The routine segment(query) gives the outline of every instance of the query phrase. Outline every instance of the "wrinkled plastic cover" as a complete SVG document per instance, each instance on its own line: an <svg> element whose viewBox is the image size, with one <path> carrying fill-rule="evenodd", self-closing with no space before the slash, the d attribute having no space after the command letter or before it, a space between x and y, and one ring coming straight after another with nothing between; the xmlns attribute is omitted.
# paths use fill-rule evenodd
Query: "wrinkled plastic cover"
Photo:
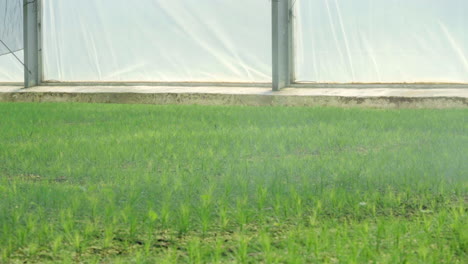
<svg viewBox="0 0 468 264"><path fill-rule="evenodd" d="M75 0L43 0L43 50L44 76L45 80L61 81L145 81L168 82L271 82L271 0Z"/></svg>
<svg viewBox="0 0 468 264"><path fill-rule="evenodd" d="M468 0L297 0L295 8L295 21L296 39L295 52L296 56L295 65L296 80L300 82L339 83L368 82L410 83L419 82L441 82L468 83Z"/></svg>
<svg viewBox="0 0 468 264"><path fill-rule="evenodd" d="M15 54L19 59L15 58L12 54L7 54L0 56L0 83L11 83L9 82L19 83L24 81L24 68L22 64L17 59L23 61L23 51L15 52Z"/></svg>
<svg viewBox="0 0 468 264"><path fill-rule="evenodd" d="M23 66L17 59L23 60L23 0L0 0L0 78L0 82L23 82ZM13 56L12 51L18 58L18 59Z"/></svg>

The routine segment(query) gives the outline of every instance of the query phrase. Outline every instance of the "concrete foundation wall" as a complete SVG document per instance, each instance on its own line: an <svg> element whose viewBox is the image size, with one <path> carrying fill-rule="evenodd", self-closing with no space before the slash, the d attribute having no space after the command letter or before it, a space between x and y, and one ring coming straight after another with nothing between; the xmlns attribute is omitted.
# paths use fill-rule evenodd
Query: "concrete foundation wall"
<svg viewBox="0 0 468 264"><path fill-rule="evenodd" d="M236 88L220 88L218 92L215 88L200 89L195 92L190 92L191 87L181 91L182 88L153 88L147 88L143 91L138 89L134 92L129 92L130 87L123 89L113 88L70 88L62 91L57 87L42 87L25 90L11 87L0 89L0 102L61 102L94 103L143 104L220 105L259 106L309 106L358 107L381 108L468 108L468 89L462 89L458 92L451 90L432 92L423 90L411 91L407 89L399 91L394 89L386 92L392 95L384 95L385 90L367 90L361 89L356 91L348 90L340 92L335 89L329 89L321 92L317 90L292 88L278 92L272 92L267 88L239 88L236 93Z"/></svg>

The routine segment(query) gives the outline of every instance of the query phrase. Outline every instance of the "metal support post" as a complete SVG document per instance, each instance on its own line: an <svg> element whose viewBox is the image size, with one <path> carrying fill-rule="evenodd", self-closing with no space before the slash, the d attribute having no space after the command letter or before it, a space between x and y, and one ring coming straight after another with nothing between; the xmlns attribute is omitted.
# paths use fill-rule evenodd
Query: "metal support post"
<svg viewBox="0 0 468 264"><path fill-rule="evenodd" d="M23 0L23 10L24 52L24 86L27 88L40 85L42 77L41 56L41 0Z"/></svg>
<svg viewBox="0 0 468 264"><path fill-rule="evenodd" d="M293 41L292 0L272 0L272 20L273 52L272 57L273 91L277 91L290 85L293 81Z"/></svg>

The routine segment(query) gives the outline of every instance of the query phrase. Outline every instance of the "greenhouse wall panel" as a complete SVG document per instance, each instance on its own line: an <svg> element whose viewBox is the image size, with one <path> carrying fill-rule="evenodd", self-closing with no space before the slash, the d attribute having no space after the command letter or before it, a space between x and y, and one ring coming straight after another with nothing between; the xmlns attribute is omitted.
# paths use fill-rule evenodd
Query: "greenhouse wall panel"
<svg viewBox="0 0 468 264"><path fill-rule="evenodd" d="M468 17L466 13L468 9L468 1L464 0L297 0L295 8L295 52L296 56L295 65L296 81L301 82L334 83L410 83L429 82L468 83Z"/></svg>
<svg viewBox="0 0 468 264"><path fill-rule="evenodd" d="M22 62L23 58L23 0L0 0L0 82L23 82L24 75Z"/></svg>
<svg viewBox="0 0 468 264"><path fill-rule="evenodd" d="M271 2L267 0L140 0L136 1L120 0L62 0L58 1L43 0L43 21L44 79L51 81L98 81L187 82L271 82Z"/></svg>

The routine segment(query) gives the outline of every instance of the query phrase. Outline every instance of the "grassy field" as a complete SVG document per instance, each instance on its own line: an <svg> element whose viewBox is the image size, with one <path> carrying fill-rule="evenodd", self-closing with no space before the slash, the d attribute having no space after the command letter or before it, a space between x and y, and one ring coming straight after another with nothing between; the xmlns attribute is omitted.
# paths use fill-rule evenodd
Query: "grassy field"
<svg viewBox="0 0 468 264"><path fill-rule="evenodd" d="M320 108L168 106L75 104L26 104L4 103L0 105L0 263L206 263L468 263L468 110L388 110Z"/></svg>

